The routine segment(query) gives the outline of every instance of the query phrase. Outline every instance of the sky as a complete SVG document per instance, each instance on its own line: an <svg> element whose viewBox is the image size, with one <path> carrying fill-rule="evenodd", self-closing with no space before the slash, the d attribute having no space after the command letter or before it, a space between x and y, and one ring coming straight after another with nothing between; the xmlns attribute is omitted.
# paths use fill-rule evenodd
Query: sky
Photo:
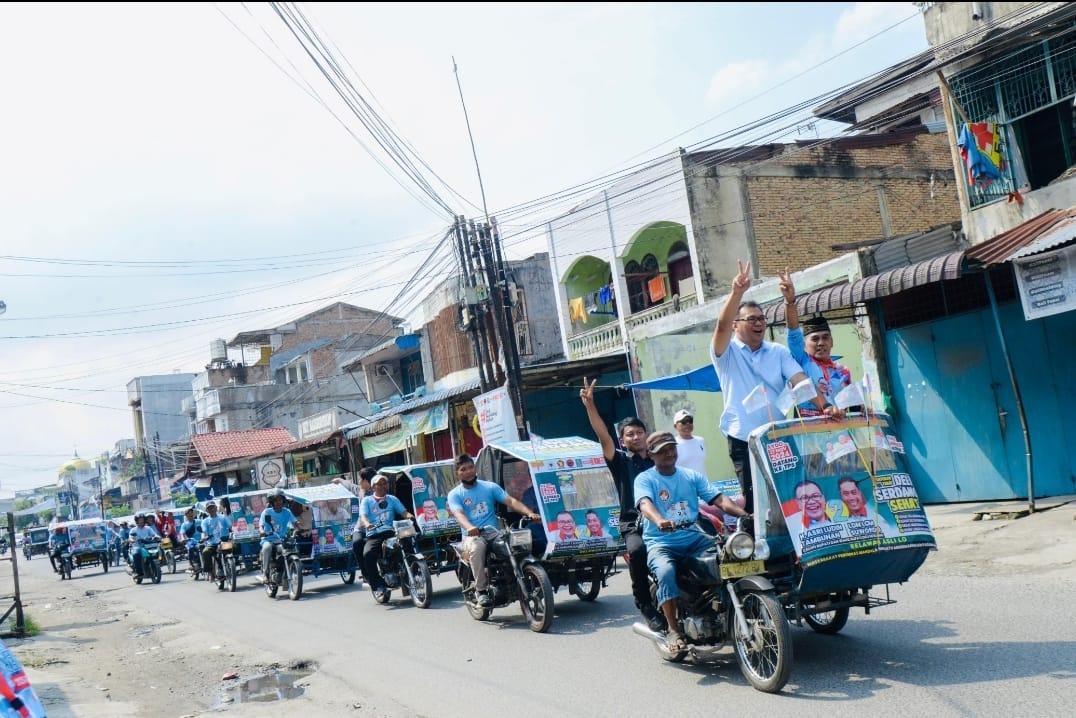
<svg viewBox="0 0 1076 718"><path fill-rule="evenodd" d="M0 87L4 106L0 126L0 296L7 308L0 321L0 493L50 484L72 455L93 458L134 433L125 387L136 376L203 371L212 340L285 323L338 300L422 321L413 311L424 287L447 276L448 262L433 263L432 277L415 274L451 220L399 170L336 93L271 6L257 3L107 4L0 4ZM538 228L586 195L522 212L520 206L677 150L812 138L838 130L804 120L781 133L732 134L735 129L865 77L926 49L923 21L912 3L440 4L311 3L299 5L360 95L424 163L420 171L453 213L481 219L483 204L460 97L461 87L481 172L487 210L501 221L510 260L547 250Z"/></svg>

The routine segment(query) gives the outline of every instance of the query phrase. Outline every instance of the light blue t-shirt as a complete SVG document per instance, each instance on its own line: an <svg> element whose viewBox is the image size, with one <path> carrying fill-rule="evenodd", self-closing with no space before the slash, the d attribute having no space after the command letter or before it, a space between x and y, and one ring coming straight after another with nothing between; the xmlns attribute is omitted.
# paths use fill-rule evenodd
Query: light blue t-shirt
<svg viewBox="0 0 1076 718"><path fill-rule="evenodd" d="M753 430L768 423L785 418L776 407L776 403L788 380L803 370L785 346L765 341L757 351L753 351L734 335L720 358L714 352L712 343L710 349L711 359L719 379L724 400L724 407L720 421L720 429L725 435L746 441ZM743 401L761 382L766 388L771 405L751 412L743 405Z"/></svg>
<svg viewBox="0 0 1076 718"><path fill-rule="evenodd" d="M634 484L636 507L645 498L649 498L664 517L676 523L690 522L692 526L671 532L662 532L658 525L648 519L644 521L643 538L646 545L667 546L688 545L697 538L692 532L702 532L696 521L698 514L698 503L700 499L708 503L721 493L710 485L704 475L690 469L678 467L672 475L666 476L659 473L656 468L650 468L637 475Z"/></svg>
<svg viewBox="0 0 1076 718"><path fill-rule="evenodd" d="M827 401L834 404L837 394L851 383L851 374L849 370L834 359L825 366L819 363L807 353L803 329L798 327L787 331L786 341L791 354ZM821 413L812 401L799 404L802 413L808 416L817 415Z"/></svg>
<svg viewBox="0 0 1076 718"><path fill-rule="evenodd" d="M228 517L219 514L212 517L208 517L202 520L201 525L201 529L206 538L206 542L213 547L218 544L231 532L231 523Z"/></svg>
<svg viewBox="0 0 1076 718"><path fill-rule="evenodd" d="M261 540L276 544L281 542L296 519L293 513L286 507L278 512L270 506L264 509L259 518L259 525L263 531L268 532Z"/></svg>
<svg viewBox="0 0 1076 718"><path fill-rule="evenodd" d="M366 531L367 537L372 537L392 530L392 522L395 516L403 517L406 513L406 509L396 496L387 494L381 498L371 495L364 498L360 505L360 516L366 519L371 525ZM381 503L385 503L382 509Z"/></svg>
<svg viewBox="0 0 1076 718"><path fill-rule="evenodd" d="M504 503L507 497L505 490L500 486L492 482L477 479L473 488L468 489L461 483L448 494L447 503L451 511L461 511L472 525L479 528L490 527L496 527L496 517L495 506L497 502Z"/></svg>
<svg viewBox="0 0 1076 718"><path fill-rule="evenodd" d="M161 537L155 528L145 523L142 527L136 527L131 530L129 534L129 540L133 542L160 539Z"/></svg>
<svg viewBox="0 0 1076 718"><path fill-rule="evenodd" d="M201 527L200 522L196 519L182 522L180 529L181 538L187 540L199 543L201 535Z"/></svg>

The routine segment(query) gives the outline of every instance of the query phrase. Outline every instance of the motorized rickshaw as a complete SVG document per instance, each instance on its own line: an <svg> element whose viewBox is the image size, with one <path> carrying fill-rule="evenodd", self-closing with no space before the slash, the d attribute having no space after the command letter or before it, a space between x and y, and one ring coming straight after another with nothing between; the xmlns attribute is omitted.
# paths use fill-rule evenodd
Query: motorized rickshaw
<svg viewBox="0 0 1076 718"><path fill-rule="evenodd" d="M358 519L359 501L351 492L339 485L330 483L325 485L284 490L287 500L302 504L303 510L312 512L311 535L297 535L297 546L302 564L302 573L316 577L325 574L338 574L345 584L353 584L359 567L352 548L352 531Z"/></svg>
<svg viewBox="0 0 1076 718"><path fill-rule="evenodd" d="M391 490L416 518L420 534L417 539L418 550L424 555L430 572L436 575L445 572L455 571L457 563L456 553L451 550L451 543L460 540L461 534L459 524L447 507L447 494L460 483L455 472L454 459L401 466L383 467L378 472L389 478Z"/></svg>
<svg viewBox="0 0 1076 718"><path fill-rule="evenodd" d="M616 557L625 550L619 531L619 500L612 475L607 466L599 443L578 436L534 441L495 442L484 446L476 459L477 475L502 485L508 494L521 501L542 517L542 526L531 527L534 538L532 549L549 576L554 592L564 585L581 600L594 601L614 570ZM510 525L520 518L509 514L504 517Z"/></svg>
<svg viewBox="0 0 1076 718"><path fill-rule="evenodd" d="M53 528L66 527L70 543L61 554L59 566L62 578L70 579L75 568L79 569L89 566L101 566L104 573L109 571L109 553L106 538L105 521L98 518L58 522Z"/></svg>
<svg viewBox="0 0 1076 718"><path fill-rule="evenodd" d="M25 535L23 545L23 553L26 560L31 560L34 555L48 555L49 551L49 529L40 527L28 529Z"/></svg>
<svg viewBox="0 0 1076 718"><path fill-rule="evenodd" d="M772 583L791 621L803 622L820 633L835 634L843 628L853 607L869 610L893 603L887 584L906 582L937 545L907 466L904 447L895 432L893 420L885 413L853 414L840 422L821 418L784 420L756 430L749 439L755 488L755 536L765 541L764 574ZM885 587L879 595L870 593L876 587Z"/></svg>
<svg viewBox="0 0 1076 718"><path fill-rule="evenodd" d="M221 499L221 503L227 502L227 515L231 523L231 534L236 571L260 571L260 515L267 505L267 497L271 490L267 489L229 494ZM229 581L232 591L235 591L235 581Z"/></svg>

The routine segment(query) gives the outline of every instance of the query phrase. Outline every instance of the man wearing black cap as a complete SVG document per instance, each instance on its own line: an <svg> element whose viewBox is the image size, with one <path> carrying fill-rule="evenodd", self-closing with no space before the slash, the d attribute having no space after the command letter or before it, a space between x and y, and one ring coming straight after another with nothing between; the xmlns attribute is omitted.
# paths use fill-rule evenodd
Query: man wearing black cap
<svg viewBox="0 0 1076 718"><path fill-rule="evenodd" d="M650 595L646 547L637 522L638 516L634 495L634 480L639 473L652 467L655 463L649 456L646 445L646 428L643 422L635 417L628 417L617 423L617 432L623 449L619 450L598 411L594 402L594 387L597 381L588 382L584 376L584 388L579 392L592 428L601 446L607 466L612 474L620 500L619 531L625 542L629 560L629 573L636 606L652 630L662 630L665 626L663 619L656 609Z"/></svg>
<svg viewBox="0 0 1076 718"><path fill-rule="evenodd" d="M739 517L746 516L747 512L712 486L703 475L693 470L677 466L677 445L675 437L669 432L656 432L649 435L646 443L655 466L639 474L634 480L634 493L639 511L646 519L642 536L646 544L650 570L658 583L657 600L668 625L667 640L670 651L678 651L684 648L677 620L677 602L679 591L676 579L677 563L687 557L701 555L714 545L714 540L701 530L697 522L699 500L718 507L729 514Z"/></svg>
<svg viewBox="0 0 1076 718"><path fill-rule="evenodd" d="M833 405L837 394L853 382L850 371L832 358L833 338L826 318L820 315L808 318L800 325L795 299L796 295L790 272L786 269L784 273L778 273L780 281L779 287L784 297L787 334L786 341L792 355L815 385L827 405ZM820 416L825 413L810 402L798 404L798 410L801 416Z"/></svg>

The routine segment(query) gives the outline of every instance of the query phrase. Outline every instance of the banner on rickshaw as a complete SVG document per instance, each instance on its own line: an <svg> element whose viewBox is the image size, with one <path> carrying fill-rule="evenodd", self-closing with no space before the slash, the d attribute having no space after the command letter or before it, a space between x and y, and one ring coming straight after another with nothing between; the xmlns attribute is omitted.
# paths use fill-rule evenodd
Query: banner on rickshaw
<svg viewBox="0 0 1076 718"><path fill-rule="evenodd" d="M285 494L288 500L301 506L300 514L309 511L310 540L311 544L309 555L314 556L336 554L351 550L353 529L358 520L359 510L359 499L346 489L333 482L325 485L286 490ZM298 525L306 524L305 520L298 520Z"/></svg>
<svg viewBox="0 0 1076 718"><path fill-rule="evenodd" d="M771 483L794 548L804 569L836 559L877 555L896 550L934 548L936 543L906 462L903 445L893 431L891 419L883 414L842 421L785 421L752 437L757 441L763 471Z"/></svg>
<svg viewBox="0 0 1076 718"><path fill-rule="evenodd" d="M410 478L414 511L421 533L425 536L459 535L459 523L447 507L447 495L459 482L455 472L454 460L443 460L424 464L412 465L399 470Z"/></svg>
<svg viewBox="0 0 1076 718"><path fill-rule="evenodd" d="M90 521L70 522L66 524L70 541L71 553L94 552L104 551L106 546L105 533L105 525L103 521Z"/></svg>
<svg viewBox="0 0 1076 718"><path fill-rule="evenodd" d="M621 542L619 530L619 499L613 479L604 459L600 444L580 437L565 437L532 442L516 442L500 443L497 447L521 459L502 465L502 475L507 493L535 510L542 518L546 542L545 557L576 556L614 552Z"/></svg>
<svg viewBox="0 0 1076 718"><path fill-rule="evenodd" d="M260 517L267 505L266 498L268 490L255 492L249 492L229 495L226 499L229 507L229 517L232 527L231 533L234 540L240 541L260 538Z"/></svg>

